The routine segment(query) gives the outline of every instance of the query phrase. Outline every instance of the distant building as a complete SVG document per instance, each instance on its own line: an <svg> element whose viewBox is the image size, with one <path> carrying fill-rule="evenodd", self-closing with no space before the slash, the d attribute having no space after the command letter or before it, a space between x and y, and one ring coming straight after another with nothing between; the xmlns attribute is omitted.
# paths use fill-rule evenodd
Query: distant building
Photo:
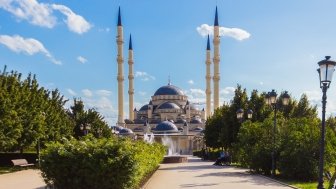
<svg viewBox="0 0 336 189"><path fill-rule="evenodd" d="M206 56L205 65L206 63L206 110L200 110L192 103L188 99L181 89L173 85L169 81L168 85L163 86L156 90L150 101L138 110L134 107L134 96L133 51L131 34L129 39L128 58L128 66L129 72L128 76L129 112L129 119L124 120L124 99L124 78L123 69L124 65L123 48L124 41L123 34L123 28L121 20L121 14L119 6L117 29L117 36L116 40L117 46L117 58L118 72L117 76L118 86L118 119L116 128L120 134L137 134L140 136L149 133L155 133L158 137L162 134L180 135L188 138L184 144L180 141L178 146L184 146L181 150L187 150L189 154L191 149L193 149L190 137L196 137L201 136L204 129L206 118L209 117L214 110L219 107L219 90L220 72L219 74L220 53L219 49L220 43L220 39L217 8L215 12L214 31L214 37L213 41L214 49L212 60L211 59L210 42L209 35L207 39ZM176 141L182 140L183 137L177 137ZM213 94L211 87L211 79L213 82ZM213 110L211 107L211 102L213 102ZM210 68L213 62L213 69Z"/></svg>
<svg viewBox="0 0 336 189"><path fill-rule="evenodd" d="M134 109L134 120L125 120L125 126L131 129L135 132L142 132L144 124L149 124L153 132L162 132L164 131L155 130L156 126L165 121L169 121L171 125L175 126L178 131L183 131L183 127L185 123L187 123L191 132L195 129L199 131L204 129L205 117L205 113L204 109L200 110L193 104L188 101L188 97L185 95L181 89L169 83L167 84L169 85L163 86L156 90L149 103L144 105L138 110ZM167 127L168 130L172 128Z"/></svg>

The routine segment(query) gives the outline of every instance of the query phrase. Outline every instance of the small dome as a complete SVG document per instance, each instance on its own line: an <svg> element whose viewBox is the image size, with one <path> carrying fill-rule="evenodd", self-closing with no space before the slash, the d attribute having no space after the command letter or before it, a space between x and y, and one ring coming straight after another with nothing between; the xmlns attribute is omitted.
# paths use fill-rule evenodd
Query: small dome
<svg viewBox="0 0 336 189"><path fill-rule="evenodd" d="M180 107L176 104L172 102L166 102L162 104L157 108L160 109L180 109Z"/></svg>
<svg viewBox="0 0 336 189"><path fill-rule="evenodd" d="M149 105L147 104L143 106L142 106L139 111L147 111L149 109Z"/></svg>
<svg viewBox="0 0 336 189"><path fill-rule="evenodd" d="M179 132L178 129L175 124L169 121L164 121L160 123L156 126L155 131L157 133L175 133Z"/></svg>
<svg viewBox="0 0 336 189"><path fill-rule="evenodd" d="M132 130L127 128L124 128L120 130L119 133L119 134L124 135L129 135L133 134L133 131Z"/></svg>
<svg viewBox="0 0 336 189"><path fill-rule="evenodd" d="M192 124L202 124L202 121L199 119L194 119L189 122Z"/></svg>
<svg viewBox="0 0 336 189"><path fill-rule="evenodd" d="M123 128L124 130L124 127L118 126L112 126L112 128L111 126L112 130L118 131L118 132L122 130Z"/></svg>
<svg viewBox="0 0 336 189"><path fill-rule="evenodd" d="M184 95L184 94L181 89L173 85L169 85L171 84L164 86L163 86L158 89L155 93L154 96L161 95Z"/></svg>
<svg viewBox="0 0 336 189"><path fill-rule="evenodd" d="M181 119L176 119L178 120L174 123L180 124L184 124L186 121L187 120Z"/></svg>
<svg viewBox="0 0 336 189"><path fill-rule="evenodd" d="M204 129L200 127L197 127L193 130L197 132L202 132Z"/></svg>

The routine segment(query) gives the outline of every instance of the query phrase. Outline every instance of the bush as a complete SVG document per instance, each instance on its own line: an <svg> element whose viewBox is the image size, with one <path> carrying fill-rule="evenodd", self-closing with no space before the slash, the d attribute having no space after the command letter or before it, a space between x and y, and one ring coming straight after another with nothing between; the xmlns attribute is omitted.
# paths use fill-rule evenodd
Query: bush
<svg viewBox="0 0 336 189"><path fill-rule="evenodd" d="M315 118L294 118L287 120L280 119L278 119L276 134L275 155L277 169L280 173L281 177L304 181L309 181L316 180L318 173L319 147L320 133L320 127L321 123ZM252 123L248 122L243 123L238 135L239 142L235 144L235 151L238 157L238 161L244 166L258 173L262 173L268 175L271 173L273 141L272 139L273 133L273 124L271 119L266 119L262 122L256 122ZM336 143L335 131L327 127L326 134L325 159L325 170L329 170L333 166L336 161L336 149L335 151Z"/></svg>
<svg viewBox="0 0 336 189"><path fill-rule="evenodd" d="M207 151L207 155L206 155L204 150L195 151L194 150L193 155L201 158L205 160L210 160L214 161L219 157L220 151L221 150L217 149L208 148Z"/></svg>
<svg viewBox="0 0 336 189"><path fill-rule="evenodd" d="M282 133L282 144L280 156L278 166L279 164L279 170L283 177L292 178L299 180L307 181L316 180L318 177L319 149L320 145L320 132L321 124L318 120L314 119L301 118L299 119L291 119L288 123L286 127ZM325 171L333 167L335 160L335 133L331 129L327 127L326 130L325 157L325 161L324 165Z"/></svg>
<svg viewBox="0 0 336 189"><path fill-rule="evenodd" d="M273 126L272 121L273 120L267 119L263 123L257 122L253 123L249 122L245 122L242 126L239 132L238 136L239 142L234 145L235 150L236 158L241 165L247 167L252 170L258 173L262 173L268 175L271 173L272 166L272 162L271 155L273 147L272 142L272 130Z"/></svg>
<svg viewBox="0 0 336 189"><path fill-rule="evenodd" d="M124 138L96 139L87 137L80 141L73 139L69 141L64 141L64 144L58 143L48 144L46 149L42 152L41 159L41 167L42 175L45 181L52 184L57 188L62 189L71 189L75 188L88 189L130 189L138 187L146 176L154 171L162 160L165 153L165 148L159 144L149 144Z"/></svg>
<svg viewBox="0 0 336 189"><path fill-rule="evenodd" d="M318 173L319 151L319 141L320 135L319 128L319 124L316 120L314 121L307 119L302 118L300 119L293 119L288 122L287 126L282 133L282 140L281 151L278 166L280 172L283 177L300 180L306 181L313 180L317 179Z"/></svg>

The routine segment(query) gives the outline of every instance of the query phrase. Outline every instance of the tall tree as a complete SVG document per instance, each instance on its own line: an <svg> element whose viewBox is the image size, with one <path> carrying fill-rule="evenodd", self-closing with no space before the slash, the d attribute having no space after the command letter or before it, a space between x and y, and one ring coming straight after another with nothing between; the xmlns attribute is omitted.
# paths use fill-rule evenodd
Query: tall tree
<svg viewBox="0 0 336 189"><path fill-rule="evenodd" d="M97 112L97 111L93 109L85 110L83 101L79 100L75 98L73 106L70 107L70 111L68 111L68 113L72 119L75 125L74 130L74 135L77 139L78 138L84 135L84 133L81 129L80 130L81 126L86 126L90 125L91 127L89 131L92 134L97 138L102 137L109 137L112 135L111 130L108 126L108 125L105 120L104 122L104 117Z"/></svg>

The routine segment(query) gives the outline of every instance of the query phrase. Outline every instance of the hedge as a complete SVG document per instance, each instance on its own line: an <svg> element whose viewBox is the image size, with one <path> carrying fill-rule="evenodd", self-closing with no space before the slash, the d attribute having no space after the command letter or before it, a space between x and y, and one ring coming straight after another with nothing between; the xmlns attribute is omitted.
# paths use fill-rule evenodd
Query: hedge
<svg viewBox="0 0 336 189"><path fill-rule="evenodd" d="M205 160L209 160L214 161L218 159L220 155L220 150L218 149L208 149L206 154L204 148L203 150L195 151L194 150L193 155L201 158Z"/></svg>
<svg viewBox="0 0 336 189"><path fill-rule="evenodd" d="M141 141L135 141L125 138L95 139L88 137L80 141L74 139L70 140L66 140L62 143L54 143L48 144L46 149L41 153L41 167L42 175L46 183L52 184L55 188L62 189L71 189L75 188L88 189L130 189L139 188L144 178L155 170L163 159L165 152L165 148L160 144L148 144Z"/></svg>

